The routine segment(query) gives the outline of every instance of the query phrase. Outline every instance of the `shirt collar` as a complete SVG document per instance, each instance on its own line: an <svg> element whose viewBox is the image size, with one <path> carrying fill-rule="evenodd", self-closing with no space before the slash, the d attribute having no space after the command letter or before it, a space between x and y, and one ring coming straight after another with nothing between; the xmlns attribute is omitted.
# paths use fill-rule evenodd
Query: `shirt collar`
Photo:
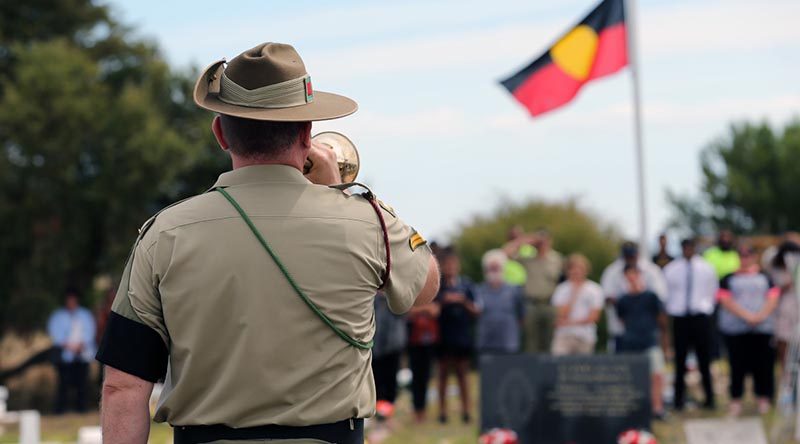
<svg viewBox="0 0 800 444"><path fill-rule="evenodd" d="M213 188L234 186L259 183L283 183L310 184L311 182L307 180L299 170L291 166L285 165L272 164L270 165L255 165L238 168L220 175Z"/></svg>

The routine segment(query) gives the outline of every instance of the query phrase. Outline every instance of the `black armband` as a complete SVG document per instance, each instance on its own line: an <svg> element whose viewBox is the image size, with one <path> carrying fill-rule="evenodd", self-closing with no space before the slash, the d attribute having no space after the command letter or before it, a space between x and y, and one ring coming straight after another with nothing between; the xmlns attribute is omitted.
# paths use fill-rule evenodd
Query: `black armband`
<svg viewBox="0 0 800 444"><path fill-rule="evenodd" d="M164 378L166 374L168 359L168 350L161 337L155 330L145 325L127 318L112 311L109 318L96 358L99 362L124 372L154 383Z"/></svg>

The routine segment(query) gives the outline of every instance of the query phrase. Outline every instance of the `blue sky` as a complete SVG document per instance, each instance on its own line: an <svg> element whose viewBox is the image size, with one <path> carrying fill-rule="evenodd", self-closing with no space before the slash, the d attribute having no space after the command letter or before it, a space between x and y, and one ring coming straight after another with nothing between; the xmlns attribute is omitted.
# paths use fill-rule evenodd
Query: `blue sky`
<svg viewBox="0 0 800 444"><path fill-rule="evenodd" d="M444 239L475 214L488 213L504 200L519 201L533 196L553 201L576 197L583 206L632 237L638 235L637 202L634 168L630 71L588 84L571 104L534 121L496 82L541 54L560 35L592 8L596 0L522 1L518 0L369 2L363 1L314 2L121 0L110 2L116 17L134 26L140 36L156 39L168 60L177 67L204 66L221 57L229 58L265 40L292 43L302 55L317 90L344 93L359 102L359 112L342 120L315 124L315 130L342 130L358 144L364 163L360 179L370 184L381 198L395 207L401 216L429 238ZM700 183L698 152L726 130L730 121L767 120L780 127L800 111L800 3L795 0L750 1L728 0L639 0L637 13L642 80L649 233L654 236L670 217L664 190L695 193Z"/></svg>

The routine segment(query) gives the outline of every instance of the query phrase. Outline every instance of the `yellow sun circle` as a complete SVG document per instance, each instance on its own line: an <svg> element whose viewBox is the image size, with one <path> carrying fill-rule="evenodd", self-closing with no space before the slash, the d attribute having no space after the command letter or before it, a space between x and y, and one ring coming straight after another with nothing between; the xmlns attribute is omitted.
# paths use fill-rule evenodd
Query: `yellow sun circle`
<svg viewBox="0 0 800 444"><path fill-rule="evenodd" d="M551 48L550 53L553 60L561 69L571 76L579 80L584 80L588 77L591 70L598 44L598 35L592 28L586 25L579 25L563 37Z"/></svg>

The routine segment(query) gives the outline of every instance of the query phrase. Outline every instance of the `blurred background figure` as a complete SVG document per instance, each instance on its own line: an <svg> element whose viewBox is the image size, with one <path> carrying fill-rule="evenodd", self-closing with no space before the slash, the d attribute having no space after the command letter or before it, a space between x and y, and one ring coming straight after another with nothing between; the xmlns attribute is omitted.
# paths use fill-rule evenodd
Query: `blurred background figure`
<svg viewBox="0 0 800 444"><path fill-rule="evenodd" d="M52 314L48 322L48 333L56 347L61 348L57 356L56 368L58 373L58 385L54 410L55 414L60 414L72 408L79 412L87 411L86 397L89 363L94 359L95 351L95 321L90 311L80 305L78 291L71 288L64 293L64 305ZM73 396L73 403L68 402Z"/></svg>
<svg viewBox="0 0 800 444"><path fill-rule="evenodd" d="M712 377L710 371L712 331L714 327L712 319L719 282L713 267L700 256L696 254L696 244L694 239L685 239L681 242L682 256L669 263L663 270L667 284L667 293L666 310L672 321L672 331L675 361L675 383L674 406L676 410L684 409L686 362L689 350L693 350L696 355L705 395L704 408L712 410L715 406Z"/></svg>
<svg viewBox="0 0 800 444"><path fill-rule="evenodd" d="M482 266L484 277L484 282L474 288L475 298L481 308L481 313L478 323L477 348L480 353L517 353L520 349L521 326L524 318L524 303L520 287L510 285L504 282L504 268L508 258L500 248L485 253L482 259Z"/></svg>
<svg viewBox="0 0 800 444"><path fill-rule="evenodd" d="M779 244L767 248L762 255L761 263L763 269L770 277L775 285L781 289L781 295L778 307L776 311L775 336L777 356L782 368L786 370L786 356L789 344L797 335L800 310L796 293L795 277L796 269L800 255L800 234L792 232L782 234Z"/></svg>
<svg viewBox="0 0 800 444"><path fill-rule="evenodd" d="M719 280L740 269L740 261L739 254L736 249L736 239L732 231L723 228L718 234L716 245L709 248L704 251L703 256L715 269ZM725 344L721 338L719 328L712 329L712 359L718 359L723 356ZM715 324L719 325L719 306L717 306L713 315Z"/></svg>
<svg viewBox="0 0 800 444"><path fill-rule="evenodd" d="M665 413L663 401L663 374L665 367L665 354L669 348L667 330L667 320L661 300L653 291L646 288L641 271L634 265L626 265L624 269L624 275L627 281L629 290L616 301L616 310L624 326L624 332L621 336L616 353L643 353L647 355L650 361L651 379L651 399L653 416L657 419L665 420ZM661 343L659 348L659 338Z"/></svg>
<svg viewBox="0 0 800 444"><path fill-rule="evenodd" d="M379 292L374 299L376 329L372 354L372 366L376 389L376 397L379 407L377 413L378 420L382 421L391 417L397 394L397 375L399 368L401 355L406 345L407 336L406 327L406 321L403 316L396 315L390 311L387 300L384 294Z"/></svg>
<svg viewBox="0 0 800 444"><path fill-rule="evenodd" d="M555 324L555 311L550 303L551 297L563 274L563 259L560 253L552 249L552 240L548 231L540 228L534 235L523 235L508 243L504 249L509 258L518 260L524 267L526 272L526 278L524 289L526 305L525 309L524 336L523 346L526 353L545 353L549 351ZM522 257L519 253L524 245L533 245L536 249L536 256Z"/></svg>
<svg viewBox="0 0 800 444"><path fill-rule="evenodd" d="M657 253L652 257L652 262L662 269L674 259L673 257L669 255L667 251L668 241L667 235L663 232L658 239L659 248Z"/></svg>
<svg viewBox="0 0 800 444"><path fill-rule="evenodd" d="M508 284L516 286L524 286L526 281L527 276L524 266L514 259L508 258L504 266L504 279ZM523 242L516 247L517 249L511 257L515 257L528 258L536 255L536 249L528 243ZM508 239L508 244L515 244L526 236L523 227L516 225L509 230ZM505 253L508 257L508 252Z"/></svg>
<svg viewBox="0 0 800 444"><path fill-rule="evenodd" d="M607 303L606 314L607 329L609 336L609 349L614 350L624 332L624 327L618 318L617 313L613 305L622 295L630 291L629 282L624 273L625 267L636 267L639 271L638 275L644 288L651 291L664 301L666 297L666 284L661 270L647 258L640 257L638 245L634 242L626 241L620 247L620 257L610 264L603 272L600 283Z"/></svg>
<svg viewBox="0 0 800 444"><path fill-rule="evenodd" d="M591 269L590 264L587 258L580 254L573 254L568 257L566 265L567 280L556 287L551 303L557 308L556 328L552 344L551 351L554 355L585 354L593 354L597 339L596 328L604 303L603 291L599 284L586 279Z"/></svg>
<svg viewBox="0 0 800 444"><path fill-rule="evenodd" d="M721 308L719 315L719 328L724 338L730 363L730 392L731 402L729 410L731 416L741 415L742 407L741 402L744 390L744 380L747 373L752 375L759 414L765 414L769 412L774 391L774 350L771 342L774 331L775 318L774 313L779 301L781 290L773 285L771 279L760 270L755 251L752 246L744 245L739 248L738 255L742 265L739 270L724 277L721 282L718 297Z"/></svg>
<svg viewBox="0 0 800 444"><path fill-rule="evenodd" d="M415 420L420 423L426 420L426 414L427 396L433 363L439 341L439 321L440 305L434 301L426 305L412 307L407 315L408 331L408 352L409 366L412 373L411 391Z"/></svg>
<svg viewBox="0 0 800 444"><path fill-rule="evenodd" d="M442 247L438 242L434 241L433 240L430 244L431 251L432 253L435 257L439 257L441 255L442 251Z"/></svg>
<svg viewBox="0 0 800 444"><path fill-rule="evenodd" d="M717 244L705 250L703 256L714 268L720 280L727 275L735 272L740 269L740 261L739 254L736 249L736 240L733 234L730 230L722 230L718 233Z"/></svg>
<svg viewBox="0 0 800 444"><path fill-rule="evenodd" d="M459 258L452 248L443 249L440 259L442 279L439 293L435 300L440 306L439 325L440 329L439 362L439 397L440 407L439 422L444 423L448 422L447 405L447 384L450 373L455 372L457 378L461 400L462 420L466 423L471 422L470 409L471 403L469 385L467 379L474 350L474 320L479 314L479 309L475 302L472 284L468 278L460 275L461 267Z"/></svg>

